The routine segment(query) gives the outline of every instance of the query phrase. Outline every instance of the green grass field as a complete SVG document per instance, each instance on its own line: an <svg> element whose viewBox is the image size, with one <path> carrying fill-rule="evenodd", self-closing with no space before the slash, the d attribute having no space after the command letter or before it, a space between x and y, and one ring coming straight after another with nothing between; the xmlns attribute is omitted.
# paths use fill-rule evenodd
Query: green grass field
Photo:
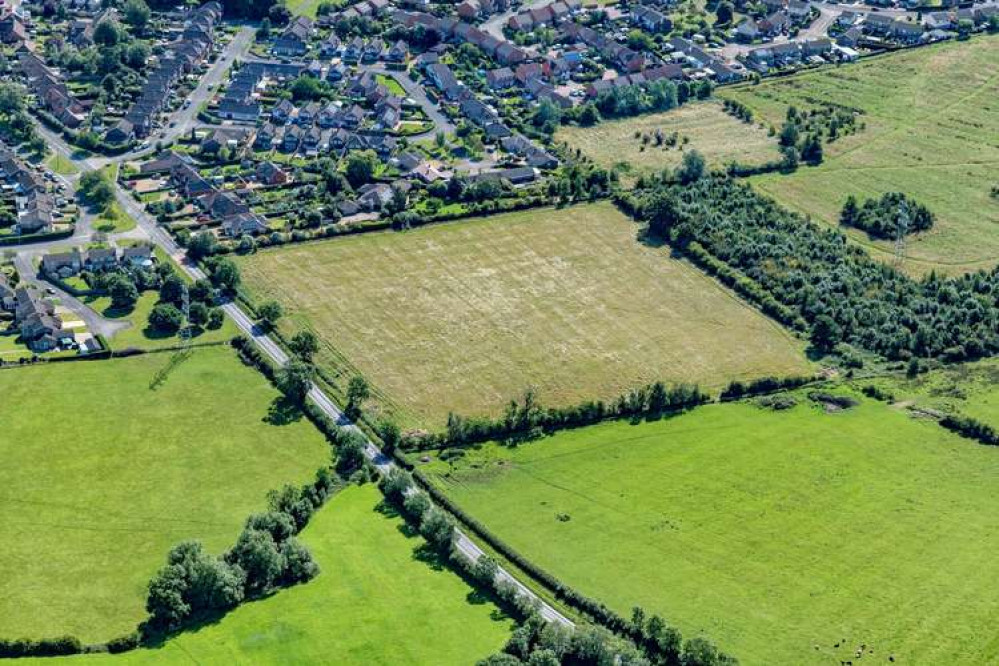
<svg viewBox="0 0 999 666"><path fill-rule="evenodd" d="M866 129L827 145L825 162L817 168L802 168L792 175L771 174L753 179L756 186L784 204L834 225L847 195L870 199L887 191L900 191L913 196L936 213L938 220L931 231L909 238L905 268L915 274L933 269L949 273L993 266L999 259L999 199L990 196L990 189L999 183L999 143L995 139L999 134L999 36L985 36L965 42L953 42L866 60L858 64L820 70L766 82L721 90L720 95L742 101L756 112L757 117L779 127L789 103L803 110L825 103L860 109ZM851 231L851 236L878 257L893 258L892 243L870 241L862 232Z"/></svg>
<svg viewBox="0 0 999 666"><path fill-rule="evenodd" d="M109 341L114 349L136 348L148 350L174 346L182 342L178 334L165 334L150 327L148 323L149 316L159 299L157 291L147 291L142 293L134 308L128 312L112 308L110 296L83 297L83 302L99 314L111 320L131 322L131 327L117 331ZM227 316L221 328L214 330L200 328L191 340L196 343L228 341L238 333L238 328Z"/></svg>
<svg viewBox="0 0 999 666"><path fill-rule="evenodd" d="M425 556L420 537L411 536L400 519L375 511L381 495L374 486L348 488L329 502L313 519L300 536L322 569L320 575L309 583L281 591L266 600L241 606L214 625L174 638L159 648L113 656L99 655L73 658L70 662L86 666L125 666L131 664L307 664L328 663L349 666L397 665L430 666L467 666L501 648L513 626L493 604L478 597L458 576Z"/></svg>
<svg viewBox="0 0 999 666"><path fill-rule="evenodd" d="M686 105L665 113L650 114L621 120L604 122L592 127L564 126L557 131L556 140L564 142L572 149L578 149L601 166L608 168L624 163L637 173L647 173L678 166L686 150L696 149L704 155L709 165L719 167L733 161L745 164L760 164L780 158L776 138L769 136L767 131L754 124L746 124L725 113L717 102L703 102ZM676 131L681 141L685 137L689 139L688 145L669 148L655 145L654 138L656 130L667 136ZM653 137L644 147L641 139L635 136L635 132Z"/></svg>
<svg viewBox="0 0 999 666"><path fill-rule="evenodd" d="M495 414L532 384L546 404L566 404L594 398L611 398L632 387L655 380L694 381L714 387L736 377L800 373L808 370L800 342L687 263L670 258L668 249L647 247L635 239L638 227L608 203L557 210L548 209L432 226L406 233L378 233L261 252L237 260L252 294L259 300L278 298L288 314L281 324L287 334L310 326L324 339L320 361L345 380L358 368L376 388L380 405L394 412L403 426L443 427L449 410L465 415Z"/></svg>
<svg viewBox="0 0 999 666"><path fill-rule="evenodd" d="M94 225L97 230L106 233L120 233L129 231L135 228L136 224L135 220L129 215L122 210L118 204L115 202L110 205L107 211L99 215L94 221Z"/></svg>
<svg viewBox="0 0 999 666"><path fill-rule="evenodd" d="M3 434L0 438L0 497L4 525L0 553L0 638L47 637L71 633L86 642L106 640L130 631L144 618L145 586L172 546L185 539L200 538L210 550L220 552L233 543L249 513L266 508L266 492L288 482L305 483L330 456L324 438L303 418L278 426L264 421L278 395L257 372L241 364L229 348L200 349L176 367L155 390L150 383L172 356L153 354L129 359L67 363L0 371L0 419Z"/></svg>
<svg viewBox="0 0 999 666"><path fill-rule="evenodd" d="M999 661L994 625L999 613L999 561L994 556L994 536L999 528L999 451L967 441L926 420L869 399L845 412L829 413L802 397L795 408L781 413L746 403L708 406L663 422L634 425L618 422L567 432L514 449L490 444L452 463L432 462L423 468L462 506L520 552L567 583L626 614L636 604L663 614L687 635L704 633L747 665L859 663L853 652L862 644L873 650L860 662L918 664L984 664Z"/></svg>

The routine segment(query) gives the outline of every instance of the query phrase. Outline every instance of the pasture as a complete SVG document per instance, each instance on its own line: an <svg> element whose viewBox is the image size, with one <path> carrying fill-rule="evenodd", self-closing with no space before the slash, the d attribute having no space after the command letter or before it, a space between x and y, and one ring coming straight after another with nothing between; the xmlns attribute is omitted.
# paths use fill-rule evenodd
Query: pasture
<svg viewBox="0 0 999 666"><path fill-rule="evenodd" d="M937 215L937 222L930 231L909 237L903 268L918 275L933 270L949 274L993 266L999 259L999 199L991 195L999 162L999 74L999 36L984 36L965 42L953 42L865 60L857 64L828 68L751 85L722 89L719 94L745 103L757 117L779 128L789 104L805 110L828 104L857 110L864 129L825 146L825 162L816 168L799 168L793 175L769 174L752 179L755 186L783 204L834 226L848 194L866 200L894 190L913 196ZM851 229L850 236L878 258L893 260L893 243L869 239L865 233Z"/></svg>
<svg viewBox="0 0 999 666"><path fill-rule="evenodd" d="M718 102L699 102L685 105L667 112L603 122L592 127L564 126L559 128L555 137L557 141L565 142L571 149L578 149L600 166L607 168L624 165L625 170L636 174L660 171L665 168L674 168L680 164L685 151L697 149L712 167L721 167L733 160L742 164L760 164L780 158L776 139L756 124L747 124L725 113ZM657 132L667 137L675 131L681 143L674 147L656 144L655 136ZM643 142L643 137L652 137L648 142Z"/></svg>
<svg viewBox="0 0 999 666"><path fill-rule="evenodd" d="M373 485L346 488L316 514L300 536L321 568L320 576L305 584L283 590L268 598L241 606L213 625L175 637L157 649L144 649L115 656L101 655L74 657L68 662L82 666L127 666L131 664L300 664L333 663L346 666L394 666L401 663L416 666L466 666L500 649L514 626L493 604L479 597L455 574L441 567L421 549L422 539L411 535L400 519L375 509L381 495Z"/></svg>
<svg viewBox="0 0 999 666"><path fill-rule="evenodd" d="M228 347L195 350L157 383L153 379L172 362L170 354L153 354L125 359L54 364L0 371L0 420L4 430L0 442L0 496L5 532L0 549L0 636L41 638L70 634L85 642L104 641L132 631L145 616L145 586L172 546L185 539L201 539L213 553L232 545L249 513L266 508L266 493L287 482L304 483L330 456L325 439L303 417L280 426L265 422L278 394L258 373L242 364Z"/></svg>
<svg viewBox="0 0 999 666"><path fill-rule="evenodd" d="M779 412L749 402L707 406L682 416L639 425L617 422L567 432L516 447L489 445L448 463L435 461L423 467L453 499L521 553L568 584L627 615L635 604L660 613L688 636L703 633L747 665L858 663L855 650L864 645L863 662L917 664L984 664L999 659L994 627L999 611L999 565L992 553L999 522L999 450L974 444L928 421L869 399L850 409L830 413L798 393L798 405Z"/></svg>
<svg viewBox="0 0 999 666"><path fill-rule="evenodd" d="M357 371L367 377L375 389L375 406L393 413L402 426L444 427L449 410L464 416L495 415L532 385L546 405L567 404L595 398L611 399L630 388L656 380L696 382L714 388L732 379L808 372L802 343L689 264L671 258L667 248L647 246L635 239L639 228L608 202L559 210L546 209L430 226L409 232L374 233L265 251L237 259L245 282L257 302L273 298L284 304L286 315L280 323L286 335L310 327L323 339L319 360L343 384Z"/></svg>

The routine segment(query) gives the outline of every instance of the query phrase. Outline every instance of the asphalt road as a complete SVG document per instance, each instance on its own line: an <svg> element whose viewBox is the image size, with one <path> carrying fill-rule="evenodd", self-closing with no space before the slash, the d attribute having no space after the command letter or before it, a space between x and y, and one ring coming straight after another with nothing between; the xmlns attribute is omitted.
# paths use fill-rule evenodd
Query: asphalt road
<svg viewBox="0 0 999 666"><path fill-rule="evenodd" d="M199 267L188 261L185 253L176 243L124 188L115 182L116 199L121 208L135 219L139 229L144 233L145 237L172 257L191 278L198 279L206 276ZM396 464L379 450L372 441L349 420L331 398L315 385L310 389L309 396L323 413L341 426L359 430L367 441L365 454L382 474L397 468ZM251 340L269 357L277 364L282 365L288 361L288 356L234 301L223 305L224 311ZM573 622L543 600L501 566L497 574L498 579L509 581L517 587L522 594L538 602L541 615L548 620L567 626L574 626ZM78 159L74 157L74 150L59 136L42 128L44 135L52 149L74 161L80 167L91 168L89 159ZM456 548L474 562L485 552L461 530L456 529ZM130 156L120 156L104 162L123 161ZM209 88L213 85L203 81L204 87Z"/></svg>
<svg viewBox="0 0 999 666"><path fill-rule="evenodd" d="M420 84L413 81L406 75L397 71L387 69L383 64L359 64L359 71L368 71L378 74L382 74L391 76L400 83L409 98L410 98L421 106L430 120L434 123L435 127L428 132L412 135L408 138L418 138L427 134L442 131L446 134L454 134L456 127L451 119L441 112L438 106L431 101L427 95L424 87Z"/></svg>
<svg viewBox="0 0 999 666"><path fill-rule="evenodd" d="M102 316L62 289L38 277L34 268L33 261L34 255L29 253L20 253L14 257L14 263L22 280L37 287L43 291L52 290L61 303L74 311L86 325L90 333L103 335L109 339L119 331L131 327L130 323L111 320Z"/></svg>

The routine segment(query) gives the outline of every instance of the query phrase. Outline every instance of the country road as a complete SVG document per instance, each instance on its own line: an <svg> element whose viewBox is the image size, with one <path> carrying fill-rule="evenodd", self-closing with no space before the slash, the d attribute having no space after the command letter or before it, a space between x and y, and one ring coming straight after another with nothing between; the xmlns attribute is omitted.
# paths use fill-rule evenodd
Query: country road
<svg viewBox="0 0 999 666"><path fill-rule="evenodd" d="M184 272L194 280L206 277L200 268L188 260L184 251L144 208L132 198L128 191L116 182L115 187L116 200L122 210L135 219L139 233L174 259ZM399 467L390 458L384 455L370 439L347 418L333 400L314 384L309 392L309 397L323 413L341 426L356 430L366 437L365 455L383 475ZM224 311L261 350L277 364L282 365L288 361L288 356L234 301L223 305ZM39 125L39 130L51 149L66 157L82 170L98 168L107 164L135 158L134 153L111 158L80 158L74 148L70 146L58 135ZM500 566L496 577L514 584L522 595L537 601L542 617L549 621L571 627L575 624ZM485 552L461 529L456 529L456 548L475 563ZM207 94L217 83L203 80L191 97ZM220 60L236 56L243 42L232 41L233 51ZM176 126L182 132L184 117L194 118L183 112ZM41 245L30 248L33 253L46 246ZM63 245L76 239L63 239Z"/></svg>

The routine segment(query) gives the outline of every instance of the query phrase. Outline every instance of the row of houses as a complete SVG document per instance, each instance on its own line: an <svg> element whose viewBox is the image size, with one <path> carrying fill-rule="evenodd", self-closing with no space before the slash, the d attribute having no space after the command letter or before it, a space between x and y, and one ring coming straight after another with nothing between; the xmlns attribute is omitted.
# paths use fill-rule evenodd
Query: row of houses
<svg viewBox="0 0 999 666"><path fill-rule="evenodd" d="M256 122L260 116L262 108L257 96L257 90L263 80L268 79L279 82L293 80L305 71L304 65L293 63L278 63L254 61L242 64L231 80L219 104L216 112L222 119L250 122Z"/></svg>
<svg viewBox="0 0 999 666"><path fill-rule="evenodd" d="M518 12L507 21L507 28L513 31L530 31L541 27L554 26L569 19L583 8L580 0L556 0L547 4Z"/></svg>
<svg viewBox="0 0 999 666"><path fill-rule="evenodd" d="M661 80L669 80L678 81L684 78L683 69L678 64L673 63L652 67L634 74L617 76L612 78L594 81L587 86L585 93L586 97L592 99L615 88L631 86L643 86Z"/></svg>
<svg viewBox="0 0 999 666"><path fill-rule="evenodd" d="M85 271L97 272L113 270L123 267L150 268L153 264L152 246L146 245L137 245L123 248L119 252L118 248L94 248L86 250L75 248L71 251L47 254L42 257L41 268L43 274L54 278L65 279Z"/></svg>
<svg viewBox="0 0 999 666"><path fill-rule="evenodd" d="M171 162L170 171L170 179L179 194L196 205L208 217L219 222L224 235L235 238L245 235L256 235L268 231L268 225L262 216L251 211L250 206L233 194L219 190L200 175L196 168L177 155Z"/></svg>
<svg viewBox="0 0 999 666"><path fill-rule="evenodd" d="M501 90L519 86L526 92L528 97L538 100L544 99L554 102L562 108L571 108L574 103L571 98L559 92L549 82L557 79L564 80L573 69L568 63L560 67L561 59L547 58L539 63L522 63L515 68L503 67L492 70L486 73L487 86L494 90Z"/></svg>
<svg viewBox="0 0 999 666"><path fill-rule="evenodd" d="M802 63L813 57L827 57L835 50L831 39L825 38L820 39L808 40L770 45L751 50L743 56L746 66L761 72L765 72L772 68L780 68Z"/></svg>
<svg viewBox="0 0 999 666"><path fill-rule="evenodd" d="M672 28L672 21L666 13L653 7L638 5L631 9L629 19L632 25L636 26L649 33L655 34L668 33Z"/></svg>
<svg viewBox="0 0 999 666"><path fill-rule="evenodd" d="M87 112L85 105L72 94L60 76L47 66L43 60L22 44L17 51L19 70L27 89L33 93L39 105L65 126L71 128L78 128L86 118Z"/></svg>
<svg viewBox="0 0 999 666"><path fill-rule="evenodd" d="M273 42L271 50L275 55L293 57L303 56L308 51L310 39L315 33L314 23L310 18L303 16L297 16L288 24L284 30Z"/></svg>
<svg viewBox="0 0 999 666"><path fill-rule="evenodd" d="M494 14L504 12L509 9L510 3L506 0L464 0L456 6L456 13L464 20L471 22L476 20L483 19Z"/></svg>
<svg viewBox="0 0 999 666"><path fill-rule="evenodd" d="M805 27L811 20L812 10L810 3L799 0L791 0L785 5L758 21L750 17L741 22L735 29L734 36L738 41L747 42L752 42L758 39L772 39L782 34L786 34L797 28Z"/></svg>
<svg viewBox="0 0 999 666"><path fill-rule="evenodd" d="M382 61L392 64L404 64L409 57L409 48L405 41L398 40L390 46L378 37L366 41L360 37L356 37L348 43L334 48L332 40L339 41L334 34L321 45L320 52L321 56L333 58L332 57L340 56L343 62L353 64L361 62L366 63L372 63Z"/></svg>
<svg viewBox="0 0 999 666"><path fill-rule="evenodd" d="M134 138L145 138L151 131L156 117L167 105L172 88L179 80L207 58L214 44L214 31L223 14L220 2L212 1L193 9L190 13L180 38L168 46L168 50L145 81L138 97L123 118L106 132L105 139L110 143L118 144L125 143Z"/></svg>
<svg viewBox="0 0 999 666"><path fill-rule="evenodd" d="M587 26L574 22L568 22L562 27L562 31L567 39L580 42L593 49L597 50L605 61L611 66L628 73L639 72L651 63L646 55L617 42L613 39Z"/></svg>
<svg viewBox="0 0 999 666"><path fill-rule="evenodd" d="M742 74L730 67L719 58L705 51L688 39L680 37L674 37L667 42L674 62L694 70L693 74L706 76L720 83L736 81L742 78Z"/></svg>
<svg viewBox="0 0 999 666"><path fill-rule="evenodd" d="M923 23L927 30L955 30L961 21L970 21L972 25L979 26L987 24L992 17L999 16L999 5L991 4L958 9L954 11L945 11L928 13L923 15Z"/></svg>
<svg viewBox="0 0 999 666"><path fill-rule="evenodd" d="M341 155L353 150L372 150L382 158L388 158L398 147L397 139L383 133L353 130L345 127L327 128L316 126L303 127L298 125L280 126L268 123L258 129L253 146L259 150L277 149L289 153L301 151L310 155L326 154Z"/></svg>
<svg viewBox="0 0 999 666"><path fill-rule="evenodd" d="M479 48L499 63L505 65L514 65L528 60L528 52L508 41L499 39L479 29L452 17L438 17L427 13L398 11L393 14L394 21L407 28L421 27L435 34L443 40L450 40L461 43L469 43Z"/></svg>
<svg viewBox="0 0 999 666"><path fill-rule="evenodd" d="M24 286L20 286L13 290L13 297L9 296L10 287L5 280L0 285L0 297L6 309L14 309L14 324L19 330L22 342L35 352L42 352L75 345L75 334L73 330L64 327L62 319L55 313L55 305L51 300L44 298L34 289Z"/></svg>

